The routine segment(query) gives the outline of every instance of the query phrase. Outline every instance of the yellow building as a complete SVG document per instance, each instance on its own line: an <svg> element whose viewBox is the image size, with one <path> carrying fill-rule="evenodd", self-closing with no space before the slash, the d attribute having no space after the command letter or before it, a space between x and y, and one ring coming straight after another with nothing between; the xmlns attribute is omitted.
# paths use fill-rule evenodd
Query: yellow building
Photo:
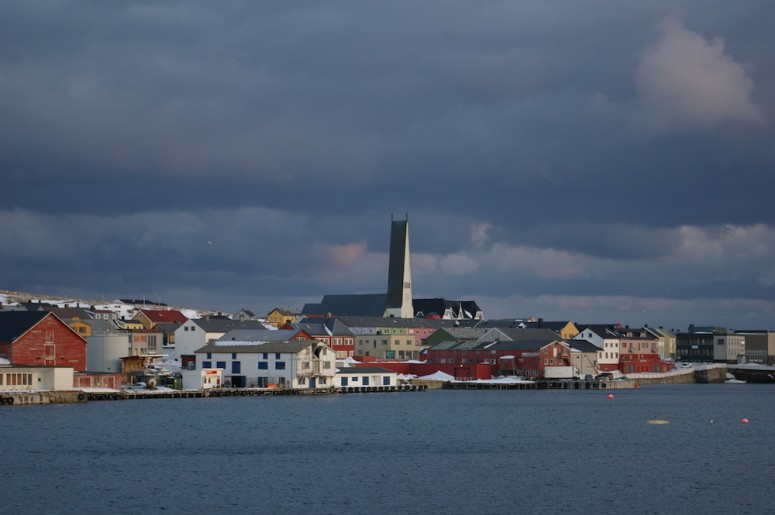
<svg viewBox="0 0 775 515"><path fill-rule="evenodd" d="M279 328L288 323L292 323L296 321L300 314L289 310L278 308L274 308L267 316L267 322L273 326Z"/></svg>

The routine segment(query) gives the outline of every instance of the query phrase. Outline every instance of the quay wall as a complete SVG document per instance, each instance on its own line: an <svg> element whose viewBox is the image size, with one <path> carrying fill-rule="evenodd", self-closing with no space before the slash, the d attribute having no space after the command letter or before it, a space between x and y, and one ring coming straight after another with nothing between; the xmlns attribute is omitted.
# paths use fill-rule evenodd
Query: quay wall
<svg viewBox="0 0 775 515"><path fill-rule="evenodd" d="M743 366L739 367L732 365L728 366L728 371L736 378L734 379L745 381L749 383L760 383L775 384L775 367L752 368Z"/></svg>
<svg viewBox="0 0 775 515"><path fill-rule="evenodd" d="M87 395L80 391L31 391L29 392L4 392L0 393L0 405L24 405L51 404L55 403L59 404L87 402Z"/></svg>

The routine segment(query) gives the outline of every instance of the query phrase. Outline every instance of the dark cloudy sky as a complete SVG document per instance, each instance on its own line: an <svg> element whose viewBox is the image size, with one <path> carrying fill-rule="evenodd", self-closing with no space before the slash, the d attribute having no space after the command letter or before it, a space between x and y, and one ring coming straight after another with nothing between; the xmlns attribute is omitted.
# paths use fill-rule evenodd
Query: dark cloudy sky
<svg viewBox="0 0 775 515"><path fill-rule="evenodd" d="M196 1L5 1L0 6L0 288L97 298L140 296L191 307L266 312L275 306L300 307L329 293L374 293L386 290L390 215L410 215L414 296L477 300L489 318L524 316L684 328L690 323L775 330L775 8L771 0L658 0L639 2L604 0Z"/></svg>

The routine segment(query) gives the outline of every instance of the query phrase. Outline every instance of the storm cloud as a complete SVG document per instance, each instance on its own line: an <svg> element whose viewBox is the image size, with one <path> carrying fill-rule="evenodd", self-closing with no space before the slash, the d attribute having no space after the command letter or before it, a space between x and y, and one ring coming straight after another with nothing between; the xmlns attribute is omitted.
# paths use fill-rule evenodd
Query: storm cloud
<svg viewBox="0 0 775 515"><path fill-rule="evenodd" d="M90 297L148 296L172 304L215 309L268 311L276 306L300 307L328 293L376 293L386 289L390 215L409 215L416 296L476 299L489 317L536 316L553 319L685 327L689 323L772 328L775 312L775 216L769 200L775 188L774 111L775 70L769 1L687 0L625 4L607 1L341 2L125 2L11 1L0 4L0 269L0 288Z"/></svg>

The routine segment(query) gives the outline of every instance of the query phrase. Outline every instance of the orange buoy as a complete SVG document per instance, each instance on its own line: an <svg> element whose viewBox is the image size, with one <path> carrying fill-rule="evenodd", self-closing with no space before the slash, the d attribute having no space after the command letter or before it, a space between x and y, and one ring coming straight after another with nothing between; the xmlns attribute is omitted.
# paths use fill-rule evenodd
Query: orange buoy
<svg viewBox="0 0 775 515"><path fill-rule="evenodd" d="M748 424L749 422L750 421L746 418L743 418L741 421L742 424Z"/></svg>
<svg viewBox="0 0 775 515"><path fill-rule="evenodd" d="M614 397L614 395L612 394L608 394L607 398L609 399L613 399Z"/></svg>

